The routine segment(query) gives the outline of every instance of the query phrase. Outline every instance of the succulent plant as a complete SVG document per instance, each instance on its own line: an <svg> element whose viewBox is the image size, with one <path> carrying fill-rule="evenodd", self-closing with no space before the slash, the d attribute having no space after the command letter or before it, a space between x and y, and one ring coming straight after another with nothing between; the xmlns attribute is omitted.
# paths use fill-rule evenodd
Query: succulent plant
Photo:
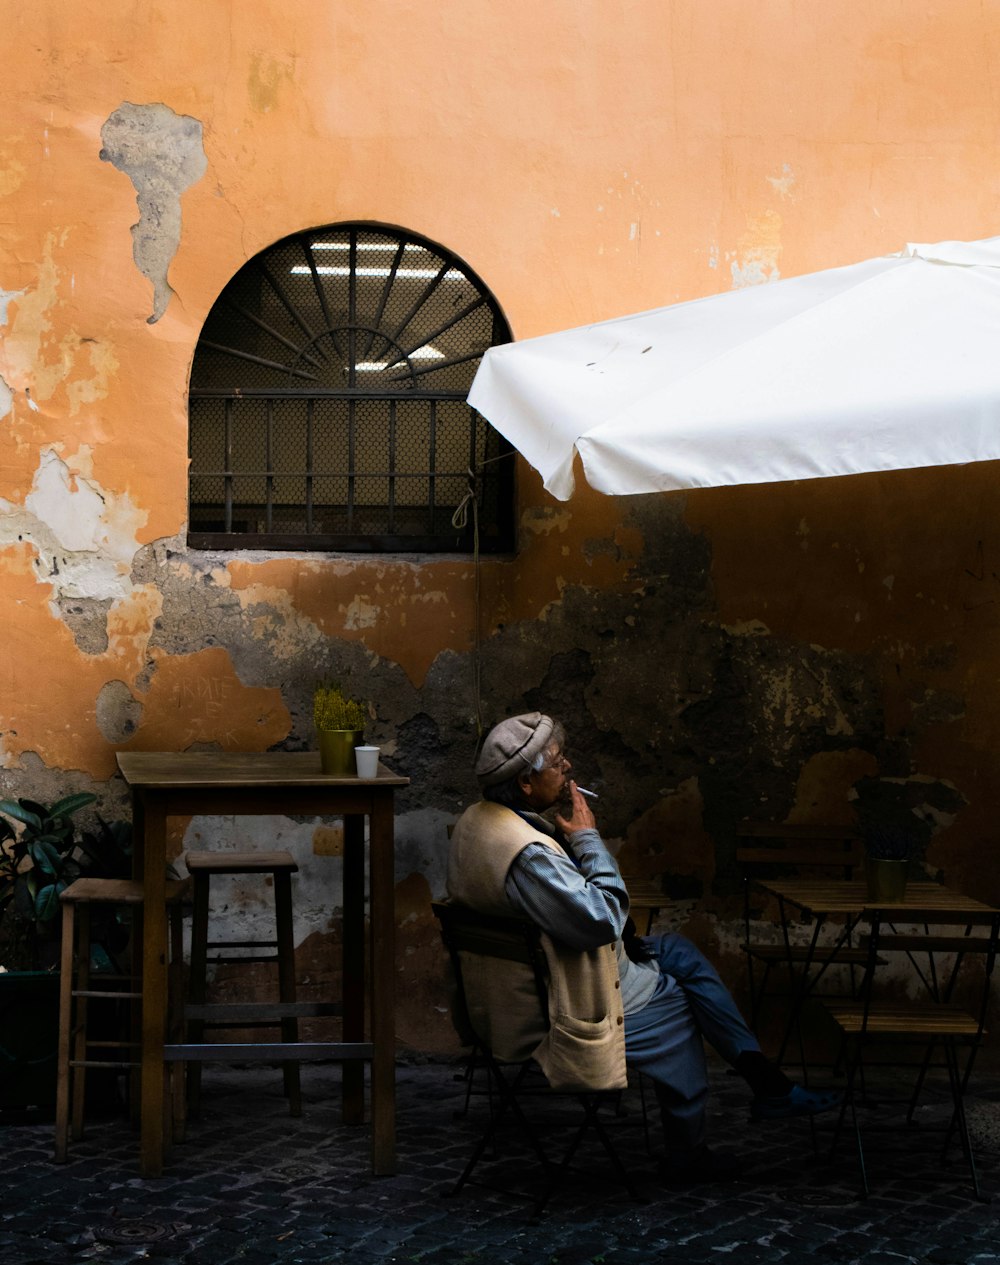
<svg viewBox="0 0 1000 1265"><path fill-rule="evenodd" d="M317 730L322 731L345 730L355 731L364 729L368 716L366 707L363 703L345 696L339 683L317 686L314 692L314 722Z"/></svg>

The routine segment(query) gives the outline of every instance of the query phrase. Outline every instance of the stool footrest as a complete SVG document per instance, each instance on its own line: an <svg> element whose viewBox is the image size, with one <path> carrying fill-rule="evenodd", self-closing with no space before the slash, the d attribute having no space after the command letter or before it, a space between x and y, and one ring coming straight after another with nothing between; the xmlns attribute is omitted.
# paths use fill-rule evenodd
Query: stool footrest
<svg viewBox="0 0 1000 1265"><path fill-rule="evenodd" d="M188 1044L168 1045L164 1047L164 1061L207 1062L215 1061L235 1063L254 1062L280 1063L289 1061L356 1060L372 1060L375 1046L369 1042L346 1043L342 1042L289 1042L272 1044L248 1043L222 1044Z"/></svg>
<svg viewBox="0 0 1000 1265"><path fill-rule="evenodd" d="M262 1003L219 1003L187 1004L184 1009L185 1019L219 1023L225 1021L234 1022L246 1022L270 1020L278 1021L283 1018L337 1017L342 1015L343 1007L341 1002L278 1002Z"/></svg>
<svg viewBox="0 0 1000 1265"><path fill-rule="evenodd" d="M277 940L260 940L213 940L208 942L206 946L208 950L227 948L248 948L263 947L278 948Z"/></svg>
<svg viewBox="0 0 1000 1265"><path fill-rule="evenodd" d="M101 1068L112 1068L123 1069L140 1067L140 1062L136 1060L127 1061L123 1060L112 1061L106 1060L82 1060L70 1059L69 1068L84 1068L88 1069Z"/></svg>
<svg viewBox="0 0 1000 1265"><path fill-rule="evenodd" d="M142 993L138 991L112 990L81 990L73 989L72 996L77 998L133 1000L141 999Z"/></svg>
<svg viewBox="0 0 1000 1265"><path fill-rule="evenodd" d="M207 958L205 962L209 965L233 965L242 963L261 962L275 963L279 961L278 953L264 954L255 954L257 953Z"/></svg>

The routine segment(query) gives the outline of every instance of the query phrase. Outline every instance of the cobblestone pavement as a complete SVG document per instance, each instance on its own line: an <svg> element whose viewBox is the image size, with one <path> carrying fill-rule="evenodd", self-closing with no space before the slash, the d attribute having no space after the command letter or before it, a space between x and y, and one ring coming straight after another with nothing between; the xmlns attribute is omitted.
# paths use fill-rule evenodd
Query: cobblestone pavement
<svg viewBox="0 0 1000 1265"><path fill-rule="evenodd" d="M280 1076L261 1068L206 1070L204 1110L158 1180L137 1177L137 1140L120 1117L96 1121L62 1166L51 1163L52 1125L6 1125L0 1128L0 1258L3 1265L69 1265L84 1261L267 1265L416 1262L426 1265L626 1265L664 1260L676 1265L801 1261L902 1265L911 1262L1000 1265L1000 1083L988 1083L970 1104L984 1189L997 1203L977 1203L957 1147L948 1167L940 1166L942 1127L948 1114L944 1098L931 1092L910 1129L887 1101L862 1113L873 1194L861 1201L852 1138L845 1133L833 1164L827 1162L831 1125L816 1129L822 1157L814 1159L808 1121L751 1124L744 1085L720 1068L713 1071L713 1138L742 1155L749 1169L738 1183L666 1191L656 1184L643 1139L638 1094L629 1091L626 1118L616 1122L618 1146L643 1179L641 1205L610 1184L602 1152L580 1153L581 1166L535 1225L527 1201L479 1185L446 1197L472 1146L485 1103L475 1099L469 1118L454 1119L464 1091L452 1064L426 1063L399 1067L399 1170L388 1179L368 1175L368 1131L338 1123L336 1067L304 1067L304 1117L290 1120L279 1092ZM537 1184L537 1169L508 1145L503 1159L489 1166L495 1182Z"/></svg>

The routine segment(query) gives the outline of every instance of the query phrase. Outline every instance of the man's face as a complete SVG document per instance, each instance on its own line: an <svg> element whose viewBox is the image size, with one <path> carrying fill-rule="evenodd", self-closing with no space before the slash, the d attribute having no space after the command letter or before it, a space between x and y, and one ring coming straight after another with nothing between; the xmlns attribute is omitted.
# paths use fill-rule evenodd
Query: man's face
<svg viewBox="0 0 1000 1265"><path fill-rule="evenodd" d="M527 773L521 778L521 786L528 806L537 811L543 811L570 798L569 784L572 772L572 764L557 742L552 741L546 749L544 766L540 771Z"/></svg>

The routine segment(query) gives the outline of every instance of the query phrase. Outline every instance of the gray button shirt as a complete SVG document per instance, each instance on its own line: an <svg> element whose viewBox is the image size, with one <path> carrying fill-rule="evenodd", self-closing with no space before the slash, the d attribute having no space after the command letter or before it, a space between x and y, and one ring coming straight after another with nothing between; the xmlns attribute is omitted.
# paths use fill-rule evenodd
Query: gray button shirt
<svg viewBox="0 0 1000 1265"><path fill-rule="evenodd" d="M629 897L615 860L595 828L573 832L565 841L577 863L570 856L539 844L530 844L519 853L506 877L505 893L512 906L560 943L585 951L603 944L614 943L618 960L624 1013L630 1016L648 1003L661 976L657 962L634 963L626 955L621 939L629 909ZM534 814L523 814L535 828L563 843L550 823Z"/></svg>

